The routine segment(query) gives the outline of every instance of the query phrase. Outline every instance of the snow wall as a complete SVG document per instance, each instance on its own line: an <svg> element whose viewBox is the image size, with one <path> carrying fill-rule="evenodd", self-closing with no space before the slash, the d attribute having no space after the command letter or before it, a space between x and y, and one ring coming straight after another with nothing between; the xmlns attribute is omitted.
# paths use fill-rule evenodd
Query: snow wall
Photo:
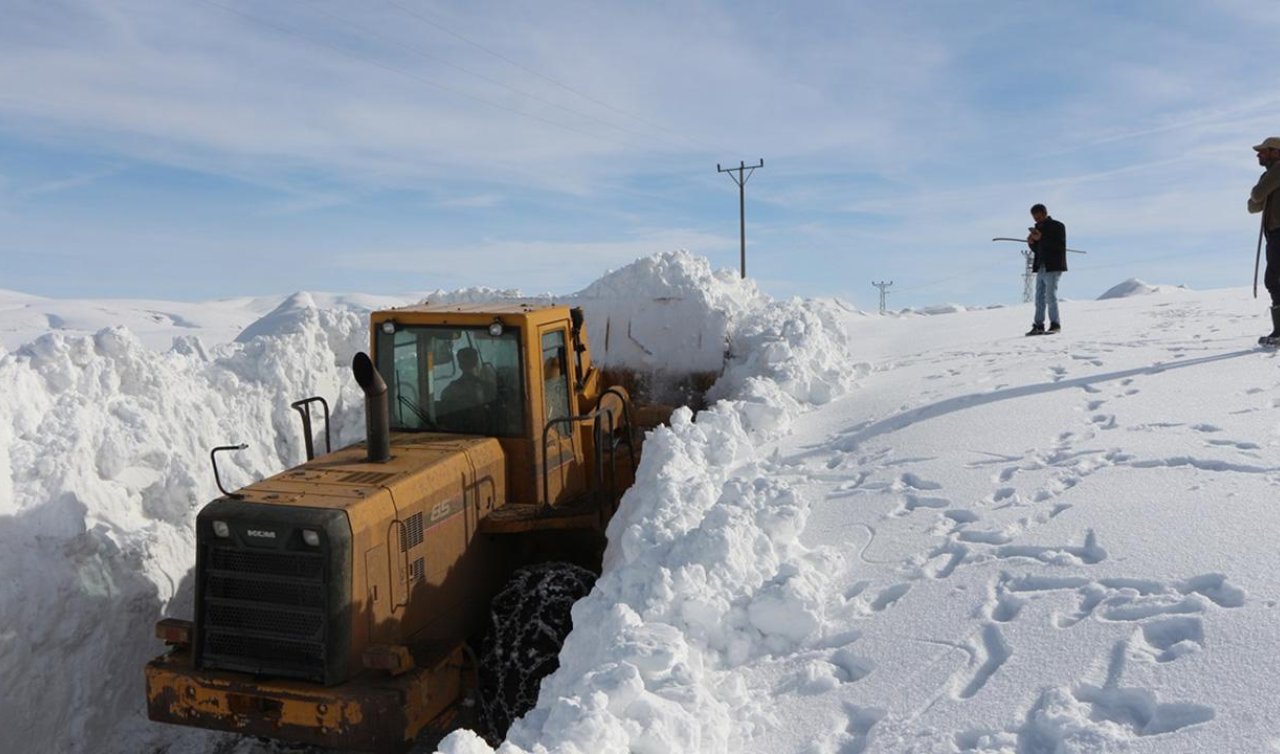
<svg viewBox="0 0 1280 754"><path fill-rule="evenodd" d="M352 301L328 309L301 292L244 330L234 342L210 346L193 336L177 338L166 353L149 350L125 328L109 328L87 337L49 333L0 357L0 591L0 729L32 751L212 751L229 743L226 736L149 723L146 719L141 667L164 649L151 630L158 617L191 615L195 513L217 494L207 452L214 446L245 442L249 449L219 457L225 485L238 486L302 461L303 438L292 400L320 394L332 404L335 447L363 439L363 398L350 375L351 356L367 347L367 310ZM683 409L649 437L637 480L610 526L604 574L593 593L575 607L575 624L593 627L570 635L559 671L545 681L538 707L515 726L503 751L728 751L753 706L740 687L724 682L724 669L807 641L821 622L813 588L834 553L805 551L795 540L808 504L793 491L770 482L755 444L786 431L792 417L845 391L857 375L834 309L817 301L773 301L728 271L712 272L706 260L674 251L639 260L569 297L534 296L585 307L596 362L652 371L712 368L728 358L710 397L718 402L696 416ZM471 290L429 294L432 303L521 297L519 291ZM449 753L491 751L471 732L459 731L441 745Z"/></svg>

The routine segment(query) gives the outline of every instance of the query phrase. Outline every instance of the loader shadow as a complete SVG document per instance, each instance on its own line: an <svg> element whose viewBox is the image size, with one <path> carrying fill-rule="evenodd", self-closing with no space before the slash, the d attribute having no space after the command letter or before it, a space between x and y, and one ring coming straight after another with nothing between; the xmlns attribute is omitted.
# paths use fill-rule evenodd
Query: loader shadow
<svg viewBox="0 0 1280 754"><path fill-rule="evenodd" d="M853 450L868 440L926 421L964 410L1002 401L1069 389L1082 388L1099 383L1146 375L1152 375L1257 354L1256 348L1168 363L1158 363L1148 366L1051 382L1007 388L987 393L977 393L954 397L904 412L840 434L837 439L840 449L847 451ZM821 448L814 448L811 452L818 452Z"/></svg>

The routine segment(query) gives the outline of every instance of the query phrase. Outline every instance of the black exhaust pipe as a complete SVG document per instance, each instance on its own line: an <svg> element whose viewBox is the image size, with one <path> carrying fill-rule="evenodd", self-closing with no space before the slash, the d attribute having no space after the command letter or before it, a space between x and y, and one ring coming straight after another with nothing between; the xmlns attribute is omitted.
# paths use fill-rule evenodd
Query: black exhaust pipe
<svg viewBox="0 0 1280 754"><path fill-rule="evenodd" d="M386 384L367 354L360 352L353 357L352 367L355 379L366 395L366 418L368 461L374 463L382 463L390 460L389 410Z"/></svg>

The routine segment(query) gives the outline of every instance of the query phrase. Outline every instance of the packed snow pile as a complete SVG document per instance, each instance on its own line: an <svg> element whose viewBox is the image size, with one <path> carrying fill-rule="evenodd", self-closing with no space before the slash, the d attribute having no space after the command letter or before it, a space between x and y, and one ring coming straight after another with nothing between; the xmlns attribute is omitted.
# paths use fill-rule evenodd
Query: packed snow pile
<svg viewBox="0 0 1280 754"><path fill-rule="evenodd" d="M600 363L654 371L719 371L730 342L730 327L751 312L764 307L768 300L750 281L743 280L730 270L713 271L707 261L682 251L642 258L628 267L607 274L564 302L584 307L593 353Z"/></svg>
<svg viewBox="0 0 1280 754"><path fill-rule="evenodd" d="M239 332L234 339L237 343L247 343L261 336L279 336L304 333L314 330L318 325L321 330L340 328L338 319L348 320L351 313L366 315L371 311L407 304L404 299L383 296L318 294L309 292L298 292L288 297L276 307Z"/></svg>
<svg viewBox="0 0 1280 754"><path fill-rule="evenodd" d="M758 449L762 440L780 435L795 417L842 394L870 368L855 363L835 306L811 301L773 302L727 271L713 274L703 261L677 254L649 258L600 280L575 298L583 303L625 301L609 316L646 320L644 301L637 296L636 278L671 285L674 308L650 307L645 331L659 344L672 333L681 362L696 361L705 346L686 336L695 322L711 322L710 329L723 332L731 357L711 396L719 401L696 416L683 408L647 439L637 479L610 525L604 572L594 591L574 607L574 622L593 629L572 632L561 654L562 667L544 683L540 705L513 727L504 750L701 752L733 751L764 710L731 675L735 667L807 646L818 638L825 622L816 594L844 557L832 547L813 551L798 543L809 501L789 486L770 481L770 462ZM460 731L441 744L445 752L486 752L492 750L470 731Z"/></svg>
<svg viewBox="0 0 1280 754"><path fill-rule="evenodd" d="M1147 295L1186 290L1186 286L1154 285L1148 284L1136 278L1131 278L1114 286L1099 296L1097 300L1103 300L1123 298L1134 296Z"/></svg>
<svg viewBox="0 0 1280 754"><path fill-rule="evenodd" d="M207 456L212 446L244 442L250 447L222 460L224 480L235 487L301 460L302 437L289 401L319 393L335 404L334 432L337 442L352 442L363 435L360 395L347 373L352 354L365 347L367 323L354 312L320 312L311 308L292 331L210 348L193 336L178 339L167 353L152 352L125 328L107 328L92 336L44 335L0 359L0 507L0 570L9 576L0 585L0 613L5 616L0 672L8 692L0 704L0 725L34 751L136 751L138 732L165 737L142 720L140 667L159 649L148 626L168 611L190 614L194 512L217 494Z"/></svg>

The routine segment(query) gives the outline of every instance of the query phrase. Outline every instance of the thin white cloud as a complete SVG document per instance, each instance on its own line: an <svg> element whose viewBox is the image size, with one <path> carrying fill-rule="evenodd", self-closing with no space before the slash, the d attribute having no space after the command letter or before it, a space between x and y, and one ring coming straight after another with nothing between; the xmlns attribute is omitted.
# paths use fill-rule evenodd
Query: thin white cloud
<svg viewBox="0 0 1280 754"><path fill-rule="evenodd" d="M435 202L435 207L449 209L490 209L498 206L503 203L505 197L496 193L485 193L453 197Z"/></svg>
<svg viewBox="0 0 1280 754"><path fill-rule="evenodd" d="M330 257L329 264L337 269L360 269L375 268L383 272L407 273L419 277L414 286L429 288L486 284L520 288L527 293L550 291L570 294L569 288L586 284L607 270L623 266L640 257L680 249L704 255L731 242L728 238L699 232L668 229L629 240L573 241L521 240L495 240L452 246L425 244L411 248L369 249Z"/></svg>

